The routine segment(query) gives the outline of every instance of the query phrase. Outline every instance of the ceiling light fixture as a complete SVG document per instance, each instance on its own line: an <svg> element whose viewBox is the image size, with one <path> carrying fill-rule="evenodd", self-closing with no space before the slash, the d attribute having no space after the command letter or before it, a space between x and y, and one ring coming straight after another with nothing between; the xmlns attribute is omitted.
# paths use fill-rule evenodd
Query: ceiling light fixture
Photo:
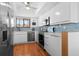
<svg viewBox="0 0 79 59"><path fill-rule="evenodd" d="M29 8L31 7L26 7L27 10L31 9Z"/></svg>

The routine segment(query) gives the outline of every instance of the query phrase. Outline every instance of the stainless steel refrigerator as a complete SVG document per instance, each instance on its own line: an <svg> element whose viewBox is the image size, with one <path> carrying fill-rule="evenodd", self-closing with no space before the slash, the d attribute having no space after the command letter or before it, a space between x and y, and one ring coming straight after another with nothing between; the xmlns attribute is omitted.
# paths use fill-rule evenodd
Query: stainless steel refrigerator
<svg viewBox="0 0 79 59"><path fill-rule="evenodd" d="M0 21L0 44L1 46L2 36L2 21Z"/></svg>

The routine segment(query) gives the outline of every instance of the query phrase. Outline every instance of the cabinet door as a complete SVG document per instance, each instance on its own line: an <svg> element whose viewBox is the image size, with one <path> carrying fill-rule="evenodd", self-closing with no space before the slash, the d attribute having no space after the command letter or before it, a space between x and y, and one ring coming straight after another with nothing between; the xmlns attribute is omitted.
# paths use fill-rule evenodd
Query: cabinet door
<svg viewBox="0 0 79 59"><path fill-rule="evenodd" d="M60 56L61 54L61 36L56 37L58 36L54 37L56 36L51 36L50 40L51 39L50 43L51 41L50 46L51 49L49 49L53 52L54 52L55 57L56 56Z"/></svg>
<svg viewBox="0 0 79 59"><path fill-rule="evenodd" d="M61 54L61 34L59 33L51 33L50 32L49 37L45 37L45 48L50 55L60 56Z"/></svg>
<svg viewBox="0 0 79 59"><path fill-rule="evenodd" d="M51 51L50 48L51 50L50 45L50 40L51 42L49 33L45 33L44 36L44 47L47 52L51 55L52 55Z"/></svg>
<svg viewBox="0 0 79 59"><path fill-rule="evenodd" d="M22 43L27 43L27 32L15 32L14 35L13 44Z"/></svg>
<svg viewBox="0 0 79 59"><path fill-rule="evenodd" d="M61 3L51 10L50 13L51 25L55 24L53 23L57 24L67 22L70 20L70 11L71 13L70 8L70 3L64 3L66 2L62 3Z"/></svg>

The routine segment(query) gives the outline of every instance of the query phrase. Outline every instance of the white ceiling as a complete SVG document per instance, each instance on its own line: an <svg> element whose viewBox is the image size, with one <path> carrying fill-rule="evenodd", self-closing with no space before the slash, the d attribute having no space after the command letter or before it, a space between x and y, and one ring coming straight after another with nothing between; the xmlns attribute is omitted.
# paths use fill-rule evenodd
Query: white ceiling
<svg viewBox="0 0 79 59"><path fill-rule="evenodd" d="M15 11L16 16L25 16L30 17L34 17L34 16L37 12L38 11L39 11L41 7L46 3L42 2L31 2L30 5L35 8L37 9L32 9L32 8L29 10L27 10L24 3L22 2L14 2L16 3L12 3L12 6L15 8L13 8Z"/></svg>
<svg viewBox="0 0 79 59"><path fill-rule="evenodd" d="M43 15L43 14L48 12L49 11L57 5L60 3L58 2L46 2L48 3L44 4L43 8L42 6L41 8L37 14L34 16L39 16Z"/></svg>
<svg viewBox="0 0 79 59"><path fill-rule="evenodd" d="M57 5L59 3L57 2L30 2L30 5L35 8L37 9L32 9L32 8L29 10L26 9L24 2L5 2L11 6L15 13L14 12L15 16L19 16L32 17L37 17L47 12Z"/></svg>

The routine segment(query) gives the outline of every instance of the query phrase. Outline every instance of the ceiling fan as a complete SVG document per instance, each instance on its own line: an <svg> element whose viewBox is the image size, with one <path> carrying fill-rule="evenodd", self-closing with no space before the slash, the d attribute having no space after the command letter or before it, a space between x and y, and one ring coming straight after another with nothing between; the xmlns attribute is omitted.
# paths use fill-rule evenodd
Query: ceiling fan
<svg viewBox="0 0 79 59"><path fill-rule="evenodd" d="M32 9L38 9L34 7L33 6L32 7L30 2L24 2L25 6L27 10Z"/></svg>

